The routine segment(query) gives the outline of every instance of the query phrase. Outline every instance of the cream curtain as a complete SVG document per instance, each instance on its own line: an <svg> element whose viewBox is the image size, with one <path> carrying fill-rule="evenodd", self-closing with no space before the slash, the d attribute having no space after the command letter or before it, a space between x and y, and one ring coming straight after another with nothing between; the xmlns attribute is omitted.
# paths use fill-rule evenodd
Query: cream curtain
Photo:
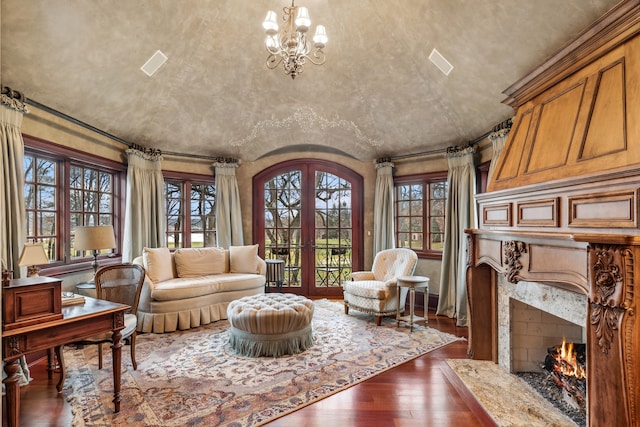
<svg viewBox="0 0 640 427"><path fill-rule="evenodd" d="M123 262L130 262L136 257L141 255L144 247L161 247L166 245L166 216L164 190L164 182L161 167L162 156L158 154L150 154L134 149L127 149L128 163L123 244Z"/></svg>
<svg viewBox="0 0 640 427"><path fill-rule="evenodd" d="M217 162L213 164L215 171L216 199L215 207L216 223L216 238L218 247L228 248L230 246L239 246L244 244L240 198L236 175L237 164Z"/></svg>
<svg viewBox="0 0 640 427"><path fill-rule="evenodd" d="M374 209L374 232L373 245L374 255L382 250L395 248L394 221L394 200L393 163L387 162L381 162L376 165L377 173L375 192Z"/></svg>
<svg viewBox="0 0 640 427"><path fill-rule="evenodd" d="M20 254L26 238L26 220L24 194L24 144L21 132L23 115L28 112L23 95L8 88L3 87L0 96L0 163L2 167L0 174L0 253L1 267L13 272L13 278L19 278L23 276L21 269L18 265ZM20 367L17 372L19 386L27 385L32 380L25 356L19 359ZM2 369L2 379L7 376ZM4 383L2 389L4 394Z"/></svg>
<svg viewBox="0 0 640 427"><path fill-rule="evenodd" d="M0 245L2 268L13 271L13 277L18 278L22 276L18 262L26 236L26 230L24 192L24 144L21 132L22 119L27 110L26 104L20 100L12 96L12 92L7 88L10 94L4 94L5 89L3 86L3 93L0 97L0 136L1 142L0 161L2 165L2 170L0 174ZM15 93L20 97L23 95Z"/></svg>
<svg viewBox="0 0 640 427"><path fill-rule="evenodd" d="M475 158L476 146L471 146L448 154L448 194L446 208L445 239L441 271L439 298L437 314L456 318L457 326L467 326L466 268L466 256L467 240L464 229L476 227L476 206L474 198L476 186L475 165Z"/></svg>
<svg viewBox="0 0 640 427"><path fill-rule="evenodd" d="M487 181L491 182L501 153L508 136L510 128L505 128L492 132L488 137L492 144L492 156L488 173L488 177Z"/></svg>

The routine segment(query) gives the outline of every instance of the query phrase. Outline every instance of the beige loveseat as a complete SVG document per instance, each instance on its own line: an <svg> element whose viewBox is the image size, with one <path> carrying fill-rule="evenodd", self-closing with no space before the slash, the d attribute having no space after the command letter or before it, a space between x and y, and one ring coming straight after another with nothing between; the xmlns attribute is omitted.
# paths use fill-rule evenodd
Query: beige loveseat
<svg viewBox="0 0 640 427"><path fill-rule="evenodd" d="M145 248L142 256L135 258L132 263L142 265L146 270L146 276L141 295L137 313L138 319L138 331L160 333L189 329L227 318L227 307L230 302L245 296L264 293L265 285L266 263L257 254L257 245L251 246L233 246L228 249L216 248L185 248L170 252L168 248Z"/></svg>

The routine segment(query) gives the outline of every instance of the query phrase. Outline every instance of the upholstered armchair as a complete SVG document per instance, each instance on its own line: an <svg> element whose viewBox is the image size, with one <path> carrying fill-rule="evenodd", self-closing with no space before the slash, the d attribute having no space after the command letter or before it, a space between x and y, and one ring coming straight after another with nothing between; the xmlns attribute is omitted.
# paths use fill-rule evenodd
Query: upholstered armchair
<svg viewBox="0 0 640 427"><path fill-rule="evenodd" d="M377 325L380 325L383 316L395 315L398 306L397 293L397 276L412 275L417 262L417 255L413 250L402 248L382 250L375 255L371 271L352 272L352 281L343 282L345 314L351 309L375 315ZM400 298L401 312L404 309L408 288L402 288Z"/></svg>

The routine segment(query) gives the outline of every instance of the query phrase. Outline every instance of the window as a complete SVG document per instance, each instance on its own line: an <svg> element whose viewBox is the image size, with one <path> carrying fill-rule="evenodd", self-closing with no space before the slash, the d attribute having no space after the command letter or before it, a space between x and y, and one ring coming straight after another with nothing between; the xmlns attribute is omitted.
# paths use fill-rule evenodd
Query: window
<svg viewBox="0 0 640 427"><path fill-rule="evenodd" d="M447 192L446 172L426 175L406 177L399 177L395 179L395 214L396 246L410 248L424 258L440 258L444 244L445 213Z"/></svg>
<svg viewBox="0 0 640 427"><path fill-rule="evenodd" d="M209 247L216 246L215 223L215 187L211 177L200 177L180 175L174 178L170 172L165 178L166 215L167 221L166 229L167 237L167 247L172 248L197 247ZM209 182L202 182L208 178Z"/></svg>
<svg viewBox="0 0 640 427"><path fill-rule="evenodd" d="M69 178L69 199L70 227L72 237L76 226L114 225L114 189L113 185L114 173L97 169L93 167L83 166L71 163ZM86 254L79 253L75 249L73 236L71 242L71 256L91 256L88 250ZM112 250L102 250L102 253L110 253Z"/></svg>
<svg viewBox="0 0 640 427"><path fill-rule="evenodd" d="M24 194L26 213L27 240L42 242L49 259L54 261L58 259L56 249L60 240L58 225L57 183L58 169L56 161L42 156L24 154L24 175L25 181Z"/></svg>
<svg viewBox="0 0 640 427"><path fill-rule="evenodd" d="M24 134L25 146L24 165L24 193L26 213L27 240L42 242L50 260L48 274L54 275L89 268L85 262L92 261L92 255L88 253L80 253L74 250L74 232L76 226L113 225L116 236L116 242L120 242L120 219L123 214L124 204L121 200L125 176L124 167L121 163L62 147ZM120 244L117 249L102 250L103 254L119 253Z"/></svg>

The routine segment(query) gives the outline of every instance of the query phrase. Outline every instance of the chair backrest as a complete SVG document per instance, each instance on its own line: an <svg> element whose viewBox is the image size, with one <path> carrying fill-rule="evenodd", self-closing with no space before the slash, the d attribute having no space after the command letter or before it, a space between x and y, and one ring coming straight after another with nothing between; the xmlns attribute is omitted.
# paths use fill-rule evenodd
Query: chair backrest
<svg viewBox="0 0 640 427"><path fill-rule="evenodd" d="M417 254L412 250L405 248L397 248L384 250L377 253L374 259L372 270L375 280L386 281L400 276L413 274L417 261Z"/></svg>
<svg viewBox="0 0 640 427"><path fill-rule="evenodd" d="M141 292L145 277L145 271L142 266L134 264L118 264L100 268L97 272L94 279L96 287L96 292L97 298L128 305L132 308L128 311L135 315L136 314Z"/></svg>

